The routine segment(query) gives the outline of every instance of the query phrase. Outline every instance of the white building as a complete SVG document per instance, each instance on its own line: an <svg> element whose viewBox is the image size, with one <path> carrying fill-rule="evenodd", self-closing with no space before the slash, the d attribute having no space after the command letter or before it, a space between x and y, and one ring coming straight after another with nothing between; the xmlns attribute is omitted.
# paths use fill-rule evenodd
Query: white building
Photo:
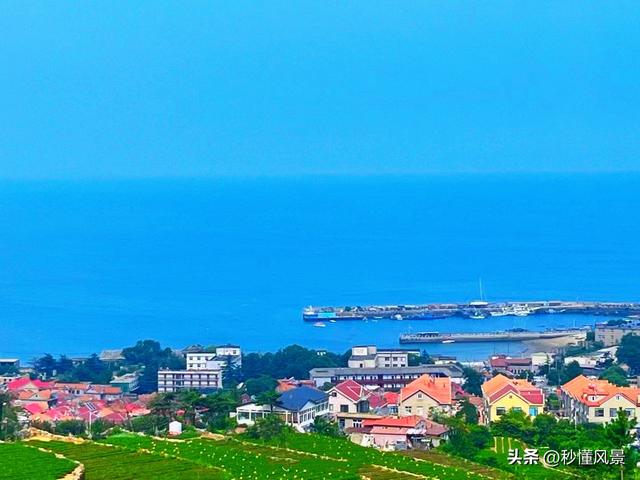
<svg viewBox="0 0 640 480"><path fill-rule="evenodd" d="M418 355L421 353L417 350L397 349L379 349L375 346L353 346L352 353L347 365L351 368L365 368L388 367L405 367L409 365L409 355L414 354Z"/></svg>
<svg viewBox="0 0 640 480"><path fill-rule="evenodd" d="M162 393L175 392L182 390L193 389L203 391L211 391L222 388L222 369L214 370L158 370L158 392Z"/></svg>

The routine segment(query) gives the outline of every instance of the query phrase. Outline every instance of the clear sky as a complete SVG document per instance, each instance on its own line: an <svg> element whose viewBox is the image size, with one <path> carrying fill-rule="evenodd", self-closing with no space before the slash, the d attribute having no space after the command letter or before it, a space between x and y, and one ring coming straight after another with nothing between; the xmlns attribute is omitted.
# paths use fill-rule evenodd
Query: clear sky
<svg viewBox="0 0 640 480"><path fill-rule="evenodd" d="M246 175L357 174L476 171L640 171L640 2L559 1L492 2L463 1L233 1L34 2L18 0L0 4L0 178L61 178Z"/></svg>

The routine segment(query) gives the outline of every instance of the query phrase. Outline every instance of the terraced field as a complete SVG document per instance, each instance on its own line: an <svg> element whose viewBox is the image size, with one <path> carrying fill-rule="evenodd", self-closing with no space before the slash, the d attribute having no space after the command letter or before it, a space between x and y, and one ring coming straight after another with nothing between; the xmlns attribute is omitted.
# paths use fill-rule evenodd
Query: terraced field
<svg viewBox="0 0 640 480"><path fill-rule="evenodd" d="M208 480L322 480L326 479L347 480L500 480L517 477L528 478L542 478L535 474L551 472L540 469L505 472L439 453L417 453L413 455L383 452L358 446L346 440L314 435L289 434L277 442L261 442L242 437L234 437L215 440L201 438L181 441L156 439L133 434L118 434L98 443L90 442L75 444L58 441L47 442L37 441L27 442L33 446L42 446L85 464L86 480L164 480L186 478Z"/></svg>
<svg viewBox="0 0 640 480"><path fill-rule="evenodd" d="M55 480L62 477L75 469L77 465L73 462L63 458L57 458L54 454L41 451L23 444L11 443L0 443L0 479L7 480Z"/></svg>

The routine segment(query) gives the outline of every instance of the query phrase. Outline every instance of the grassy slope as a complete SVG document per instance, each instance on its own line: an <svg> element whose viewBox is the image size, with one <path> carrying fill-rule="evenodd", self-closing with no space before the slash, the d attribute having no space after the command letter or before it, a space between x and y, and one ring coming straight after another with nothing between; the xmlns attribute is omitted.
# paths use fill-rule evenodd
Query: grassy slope
<svg viewBox="0 0 640 480"><path fill-rule="evenodd" d="M0 479L23 480L54 480L62 477L75 469L77 465L70 460L64 459L56 458L54 454L43 452L22 444L10 443L0 443Z"/></svg>

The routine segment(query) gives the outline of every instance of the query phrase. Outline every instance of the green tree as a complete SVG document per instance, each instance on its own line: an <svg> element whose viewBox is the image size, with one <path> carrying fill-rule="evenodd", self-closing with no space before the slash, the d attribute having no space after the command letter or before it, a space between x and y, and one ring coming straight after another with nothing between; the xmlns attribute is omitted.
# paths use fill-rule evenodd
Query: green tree
<svg viewBox="0 0 640 480"><path fill-rule="evenodd" d="M471 424L473 425L478 424L479 416L477 408L466 399L461 402L460 409L455 416L463 419L467 424Z"/></svg>
<svg viewBox="0 0 640 480"><path fill-rule="evenodd" d="M274 414L271 414L256 420L255 424L248 428L246 434L251 438L267 441L278 439L282 440L285 434L289 429L280 417Z"/></svg>
<svg viewBox="0 0 640 480"><path fill-rule="evenodd" d="M598 378L606 380L615 385L625 387L629 386L629 381L627 380L626 373L622 368L616 365L608 367Z"/></svg>
<svg viewBox="0 0 640 480"><path fill-rule="evenodd" d="M630 418L623 409L619 409L616 418L604 426L605 435L616 449L628 446L634 439L632 433L633 429L635 428L636 422L635 418Z"/></svg>
<svg viewBox="0 0 640 480"><path fill-rule="evenodd" d="M619 362L627 364L633 373L640 373L640 335L627 334L622 339L616 355Z"/></svg>
<svg viewBox="0 0 640 480"><path fill-rule="evenodd" d="M6 392L0 392L0 440L10 440L16 438L19 430L19 425L17 417L16 410L12 405L12 398L10 394Z"/></svg>
<svg viewBox="0 0 640 480"><path fill-rule="evenodd" d="M269 406L269 410L272 411L276 405L278 405L281 394L277 392L272 390L273 391L267 391L263 392L257 396L256 401L257 405L265 405Z"/></svg>
<svg viewBox="0 0 640 480"><path fill-rule="evenodd" d="M56 434L61 435L67 435L80 436L84 434L86 430L86 426L84 421L80 420L65 420L57 423L54 428Z"/></svg>
<svg viewBox="0 0 640 480"><path fill-rule="evenodd" d="M560 380L562 384L563 384L582 374L582 369L577 361L573 361L561 368L560 376Z"/></svg>
<svg viewBox="0 0 640 480"><path fill-rule="evenodd" d="M273 391L277 385L277 382L274 378L267 375L260 375L259 377L253 378L248 379L245 383L246 392L251 396L258 395L264 392L269 391Z"/></svg>
<svg viewBox="0 0 640 480"><path fill-rule="evenodd" d="M169 419L174 415L177 408L177 398L175 393L159 393L149 402L148 406L152 414Z"/></svg>
<svg viewBox="0 0 640 480"><path fill-rule="evenodd" d="M484 380L482 376L479 372L472 368L468 367L464 367L463 371L463 375L464 381L463 388L465 391L474 395L481 396L482 394L481 386Z"/></svg>
<svg viewBox="0 0 640 480"><path fill-rule="evenodd" d="M312 426L312 431L315 433L326 436L335 437L339 437L343 436L337 423L329 420L323 417L317 417L314 418L314 423Z"/></svg>
<svg viewBox="0 0 640 480"><path fill-rule="evenodd" d="M34 370L37 374L42 374L45 378L49 378L53 376L56 370L57 363L55 359L52 355L47 353L42 357L36 359L32 362Z"/></svg>

